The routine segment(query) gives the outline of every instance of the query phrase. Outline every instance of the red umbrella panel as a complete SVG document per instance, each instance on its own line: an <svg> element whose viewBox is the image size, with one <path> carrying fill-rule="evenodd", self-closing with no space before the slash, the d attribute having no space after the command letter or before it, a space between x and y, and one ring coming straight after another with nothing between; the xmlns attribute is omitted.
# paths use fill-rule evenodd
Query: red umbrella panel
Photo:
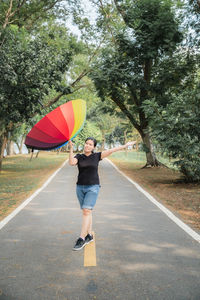
<svg viewBox="0 0 200 300"><path fill-rule="evenodd" d="M80 131L83 127L86 116L86 101L79 99L68 102L58 107L49 113L44 117L36 124L35 124L31 130L27 135L25 141L25 145L29 148L40 150L50 150L58 148L66 144L69 140L74 138Z"/></svg>

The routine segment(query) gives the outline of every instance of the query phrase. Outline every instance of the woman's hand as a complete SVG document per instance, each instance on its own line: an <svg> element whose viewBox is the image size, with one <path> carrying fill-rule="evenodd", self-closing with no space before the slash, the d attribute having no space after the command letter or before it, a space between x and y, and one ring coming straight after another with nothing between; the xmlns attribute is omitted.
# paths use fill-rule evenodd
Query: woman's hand
<svg viewBox="0 0 200 300"><path fill-rule="evenodd" d="M132 142L128 142L125 144L125 148L129 147L127 146L131 146L137 143L136 142L136 141L130 141Z"/></svg>
<svg viewBox="0 0 200 300"><path fill-rule="evenodd" d="M136 141L131 141L133 142L129 142L124 145L114 148L103 151L102 151L101 155L101 159L102 159L108 156L117 151L123 150L124 149L128 147L128 146L132 146L132 145L136 144Z"/></svg>

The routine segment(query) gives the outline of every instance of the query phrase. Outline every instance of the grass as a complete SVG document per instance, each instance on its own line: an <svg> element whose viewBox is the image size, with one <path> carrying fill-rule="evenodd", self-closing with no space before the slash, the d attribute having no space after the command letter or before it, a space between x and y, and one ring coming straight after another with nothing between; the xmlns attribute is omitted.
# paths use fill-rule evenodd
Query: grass
<svg viewBox="0 0 200 300"><path fill-rule="evenodd" d="M30 155L19 155L10 157L6 157L3 161L3 167L0 173L0 220L6 216L14 209L31 194L42 185L49 176L68 158L67 154L60 153L59 155L54 152L44 152L40 151L38 158L33 158L30 162Z"/></svg>
<svg viewBox="0 0 200 300"><path fill-rule="evenodd" d="M134 164L142 166L145 165L146 161L146 156L145 152L128 151L126 152L116 152L112 154L112 158L114 159L115 158L121 161L134 163ZM161 163L165 164L165 165L174 170L178 170L177 169L173 164L173 160L169 160L169 159L164 157L159 154L157 154L157 157Z"/></svg>
<svg viewBox="0 0 200 300"><path fill-rule="evenodd" d="M151 194L160 202L167 207L177 215L185 222L196 230L200 230L200 184L185 183L181 180L182 176L176 168L172 168L172 162L167 159L157 155L158 159L170 168L160 167L152 168L148 168L142 169L146 162L145 153L130 151L128 153L124 152L117 152L112 154L109 158L128 176L140 185Z"/></svg>

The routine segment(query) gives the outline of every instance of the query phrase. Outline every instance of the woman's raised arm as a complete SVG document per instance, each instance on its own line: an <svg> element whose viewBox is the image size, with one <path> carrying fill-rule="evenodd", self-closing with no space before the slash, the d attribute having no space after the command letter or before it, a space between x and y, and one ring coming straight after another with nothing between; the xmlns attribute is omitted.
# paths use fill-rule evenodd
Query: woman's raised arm
<svg viewBox="0 0 200 300"><path fill-rule="evenodd" d="M70 151L69 154L69 165L73 166L76 165L77 165L78 161L77 159L73 157L73 144L71 140L69 142Z"/></svg>
<svg viewBox="0 0 200 300"><path fill-rule="evenodd" d="M129 142L124 145L110 149L103 151L102 151L101 155L101 159L102 159L110 155L115 152L122 150L128 147L129 146L136 144L136 141L131 141L133 142Z"/></svg>

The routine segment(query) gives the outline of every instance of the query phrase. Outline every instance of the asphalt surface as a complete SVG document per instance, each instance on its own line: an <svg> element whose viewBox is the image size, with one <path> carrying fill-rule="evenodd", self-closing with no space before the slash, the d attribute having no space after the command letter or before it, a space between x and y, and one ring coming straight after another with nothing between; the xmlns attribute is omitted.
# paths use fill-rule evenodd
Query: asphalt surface
<svg viewBox="0 0 200 300"><path fill-rule="evenodd" d="M102 160L99 171L101 183L101 190L93 214L93 228L96 238L96 254L97 266L91 267L83 267L84 251L72 251L74 243L80 232L81 222L81 212L75 192L75 187L77 172L77 167L72 167L67 164L39 194L0 231L0 300L88 300L92 299L101 300L110 300L114 299L133 300L161 299L200 300L200 245L180 228L152 203L125 178L112 167L107 161Z"/></svg>

